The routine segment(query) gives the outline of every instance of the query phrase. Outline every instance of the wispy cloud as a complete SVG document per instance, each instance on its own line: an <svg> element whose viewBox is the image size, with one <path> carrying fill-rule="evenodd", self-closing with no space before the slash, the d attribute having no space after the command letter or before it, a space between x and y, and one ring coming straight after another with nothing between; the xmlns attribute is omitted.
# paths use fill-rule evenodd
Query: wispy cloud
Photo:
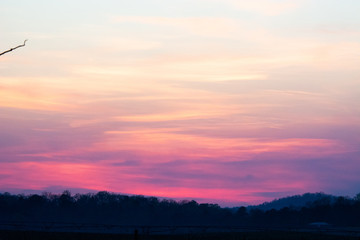
<svg viewBox="0 0 360 240"><path fill-rule="evenodd" d="M100 5L80 0L76 2L41 4L35 1L25 7L15 2L1 2L1 19L7 23L0 37L3 43L10 43L28 33L29 44L20 51L1 59L0 94L0 188L35 189L46 189L50 186L69 186L73 188L101 190L179 198L184 197L200 199L259 202L284 193L300 193L308 191L353 192L359 182L358 171L360 125L359 58L360 47L357 29L358 16L356 3L338 3L321 0L316 1L258 0L254 1L202 0L188 1L143 1L141 5L128 1L115 1ZM72 10L64 20L64 14L69 12L69 5Z"/></svg>
<svg viewBox="0 0 360 240"><path fill-rule="evenodd" d="M239 23L235 20L230 18L220 17L169 17L147 16L120 16L116 17L113 17L112 21L119 23L134 23L146 25L152 25L158 27L167 27L171 29L170 31L174 31L176 37L176 31L186 31L191 34L203 36L209 36L222 38L228 36L237 28Z"/></svg>
<svg viewBox="0 0 360 240"><path fill-rule="evenodd" d="M243 11L247 11L247 12L260 14L268 16L274 16L282 14L291 12L296 9L303 5L307 1L301 0L260 0L256 1L234 0L226 0L222 1L216 0L202 0L204 1L217 2L223 4L227 4L239 10Z"/></svg>

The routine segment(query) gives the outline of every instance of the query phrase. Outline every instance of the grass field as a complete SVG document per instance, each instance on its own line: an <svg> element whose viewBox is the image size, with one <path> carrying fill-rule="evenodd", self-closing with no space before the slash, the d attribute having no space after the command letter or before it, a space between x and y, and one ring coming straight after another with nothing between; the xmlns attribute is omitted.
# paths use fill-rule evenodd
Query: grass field
<svg viewBox="0 0 360 240"><path fill-rule="evenodd" d="M254 232L230 233L213 233L170 235L150 235L146 236L141 234L137 236L133 235L110 234L90 233L47 232L25 231L8 231L2 230L0 233L0 240L198 240L196 239L203 240L359 240L359 237L343 236L329 235L317 233L289 232L274 231Z"/></svg>

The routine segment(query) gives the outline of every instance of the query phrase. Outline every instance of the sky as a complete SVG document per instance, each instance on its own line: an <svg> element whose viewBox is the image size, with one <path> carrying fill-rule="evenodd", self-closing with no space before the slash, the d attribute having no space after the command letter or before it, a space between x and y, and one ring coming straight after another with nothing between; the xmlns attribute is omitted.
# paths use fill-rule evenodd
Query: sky
<svg viewBox="0 0 360 240"><path fill-rule="evenodd" d="M21 192L30 190L55 192L70 189L74 192L102 191L179 199L194 199L200 202L211 202L226 206L260 203L282 197L309 192L320 192L351 197L360 192L360 16L360 1L356 0L154 0L119 1L115 0L1 0L0 5L0 53L21 44L28 38L26 45L0 57L0 191Z"/></svg>

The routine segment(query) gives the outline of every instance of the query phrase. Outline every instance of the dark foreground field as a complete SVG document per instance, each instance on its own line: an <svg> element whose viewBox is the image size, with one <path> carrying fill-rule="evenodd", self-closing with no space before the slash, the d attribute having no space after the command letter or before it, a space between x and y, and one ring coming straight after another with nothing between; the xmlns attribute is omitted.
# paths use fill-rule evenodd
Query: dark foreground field
<svg viewBox="0 0 360 240"><path fill-rule="evenodd" d="M359 240L359 237L345 236L330 235L319 233L293 232L270 231L258 232L225 233L204 233L173 235L150 235L146 236L140 234L136 236L136 234L111 234L89 233L84 233L74 232L70 233L62 232L48 232L26 231L16 231L0 230L0 240L198 240L196 239L203 240Z"/></svg>

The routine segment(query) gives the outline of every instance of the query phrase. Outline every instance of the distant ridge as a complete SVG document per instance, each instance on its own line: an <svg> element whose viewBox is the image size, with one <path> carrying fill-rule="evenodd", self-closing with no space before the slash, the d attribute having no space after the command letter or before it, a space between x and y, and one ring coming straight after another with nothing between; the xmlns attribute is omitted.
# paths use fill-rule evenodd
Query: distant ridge
<svg viewBox="0 0 360 240"><path fill-rule="evenodd" d="M335 202L338 197L320 192L316 193L307 193L300 195L289 196L287 197L276 199L270 202L265 202L261 204L248 206L248 209L257 209L265 211L271 210L272 209L279 210L283 208L288 207L294 209L300 209L300 208L308 206L316 202L324 202L329 203L331 204Z"/></svg>

